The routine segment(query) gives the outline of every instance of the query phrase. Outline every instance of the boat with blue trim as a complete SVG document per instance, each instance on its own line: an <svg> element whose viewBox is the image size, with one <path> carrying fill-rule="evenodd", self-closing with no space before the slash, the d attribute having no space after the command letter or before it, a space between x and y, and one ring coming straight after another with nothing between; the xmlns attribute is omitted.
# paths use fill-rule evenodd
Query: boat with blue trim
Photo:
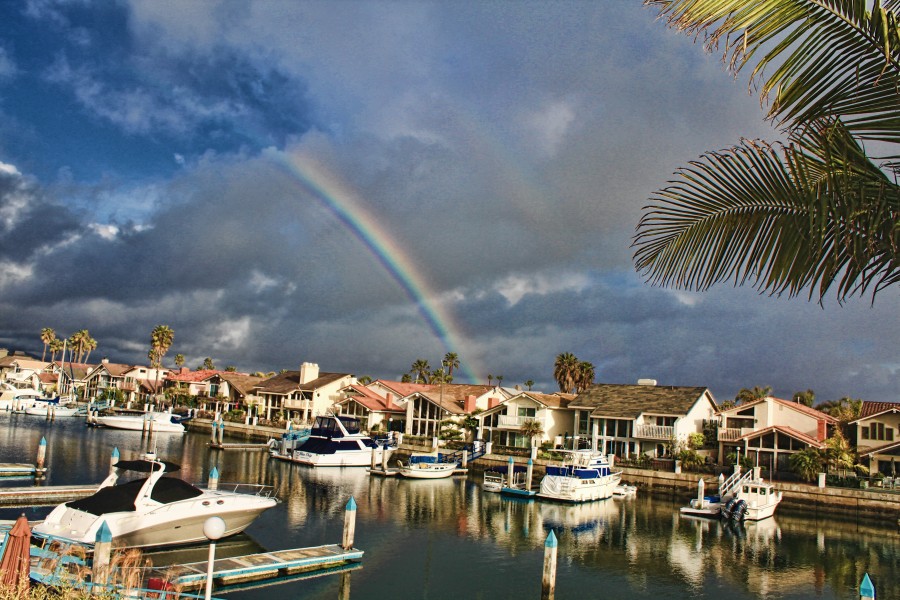
<svg viewBox="0 0 900 600"><path fill-rule="evenodd" d="M563 464L555 466L547 466L545 475L540 483L540 491L535 495L539 498L574 503L595 501L610 498L621 481L621 472L614 472L606 455L589 450L566 450Z"/></svg>

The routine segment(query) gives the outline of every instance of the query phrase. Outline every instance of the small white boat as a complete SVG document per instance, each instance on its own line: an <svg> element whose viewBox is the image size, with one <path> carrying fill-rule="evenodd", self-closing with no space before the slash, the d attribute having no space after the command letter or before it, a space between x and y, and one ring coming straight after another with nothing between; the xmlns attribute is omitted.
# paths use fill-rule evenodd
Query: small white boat
<svg viewBox="0 0 900 600"><path fill-rule="evenodd" d="M482 488L485 492L496 493L500 493L506 482L504 473L496 468L492 468L484 471L483 476L483 483Z"/></svg>
<svg viewBox="0 0 900 600"><path fill-rule="evenodd" d="M606 499L612 496L621 479L621 472L613 472L606 455L588 450L566 451L566 457L562 465L546 467L546 473L541 482L538 498L577 503Z"/></svg>
<svg viewBox="0 0 900 600"><path fill-rule="evenodd" d="M782 499L782 492L776 490L773 484L765 481L760 477L755 477L741 483L733 497L724 504L721 509L722 517L737 522L762 520L773 516L776 508Z"/></svg>
<svg viewBox="0 0 900 600"><path fill-rule="evenodd" d="M458 467L459 463L455 461L448 462L442 461L440 456L424 455L412 455L407 463L398 460L399 470L399 474L404 477L416 479L438 479L452 476L454 472Z"/></svg>
<svg viewBox="0 0 900 600"><path fill-rule="evenodd" d="M308 438L286 455L276 452L269 453L275 458L315 467L337 467L370 466L374 448L376 464L381 464L383 452L389 451L387 447L377 443L369 436L361 432L359 421L356 417L340 415L317 416Z"/></svg>
<svg viewBox="0 0 900 600"><path fill-rule="evenodd" d="M27 407L23 412L28 415L46 417L50 416L57 417L68 417L75 416L78 411L77 406L72 405L70 406L44 402L39 402L33 406Z"/></svg>
<svg viewBox="0 0 900 600"><path fill-rule="evenodd" d="M275 506L278 502L271 494L271 488L260 486L219 484L219 490L200 489L178 478L163 476L181 467L167 461L142 459L116 462L115 470L92 496L58 505L42 522L34 526L35 535L93 546L102 525L106 524L114 542L127 547L150 547L188 544L208 541L202 529L208 517L217 516L225 521L224 538L241 532L266 510ZM129 472L147 473L147 476L124 482L118 480ZM244 493L243 488L254 493Z"/></svg>
<svg viewBox="0 0 900 600"><path fill-rule="evenodd" d="M616 485L613 491L613 495L616 497L632 497L636 495L637 491L637 486L625 484L619 483L621 484Z"/></svg>
<svg viewBox="0 0 900 600"><path fill-rule="evenodd" d="M149 431L151 427L154 432L184 433L185 429L178 416L174 416L169 412L149 412L138 415L112 415L98 416L93 419L96 424L111 428L142 431Z"/></svg>

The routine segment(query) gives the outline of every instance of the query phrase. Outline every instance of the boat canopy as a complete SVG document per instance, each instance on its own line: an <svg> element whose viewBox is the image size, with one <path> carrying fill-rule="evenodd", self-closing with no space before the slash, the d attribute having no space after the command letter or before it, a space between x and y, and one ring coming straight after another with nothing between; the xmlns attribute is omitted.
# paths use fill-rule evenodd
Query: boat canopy
<svg viewBox="0 0 900 600"><path fill-rule="evenodd" d="M318 416L311 431L311 436L316 436L332 438L344 437L344 431L351 435L360 433L359 421L356 417L330 415L330 416Z"/></svg>
<svg viewBox="0 0 900 600"><path fill-rule="evenodd" d="M135 503L137 496L147 479L141 478L123 484L101 488L94 494L85 498L66 503L66 506L98 516L105 514L117 512L132 512L136 510ZM165 477L161 477L155 484L151 492L151 499L161 503L166 504L199 496L204 492L181 479Z"/></svg>
<svg viewBox="0 0 900 600"><path fill-rule="evenodd" d="M172 472L180 470L180 465L171 462L158 460L154 461L141 459L139 460L119 461L113 466L118 469L147 473L162 470L164 467L166 472Z"/></svg>

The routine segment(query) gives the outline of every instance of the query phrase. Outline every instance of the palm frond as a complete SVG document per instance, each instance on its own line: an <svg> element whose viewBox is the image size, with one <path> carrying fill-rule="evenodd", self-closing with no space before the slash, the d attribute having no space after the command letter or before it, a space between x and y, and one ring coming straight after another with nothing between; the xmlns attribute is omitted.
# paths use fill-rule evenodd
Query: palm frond
<svg viewBox="0 0 900 600"><path fill-rule="evenodd" d="M770 145L746 140L730 150L708 153L676 173L676 177L645 209L634 239L636 268L653 284L703 290L719 282L750 283L764 293L797 295L806 288L821 300L836 281L840 301L875 286L873 293L900 280L900 225L900 190L868 158L847 130L839 121L818 121L793 135L788 145Z"/></svg>
<svg viewBox="0 0 900 600"><path fill-rule="evenodd" d="M895 142L900 141L900 25L897 18L898 1L875 2L870 8L866 0L645 0L645 4L657 7L661 15L672 27L702 39L707 50L722 50L724 59L735 74L755 62L750 81L760 84L761 100L770 100L769 117L788 128L825 118L841 118L846 128L859 138Z"/></svg>

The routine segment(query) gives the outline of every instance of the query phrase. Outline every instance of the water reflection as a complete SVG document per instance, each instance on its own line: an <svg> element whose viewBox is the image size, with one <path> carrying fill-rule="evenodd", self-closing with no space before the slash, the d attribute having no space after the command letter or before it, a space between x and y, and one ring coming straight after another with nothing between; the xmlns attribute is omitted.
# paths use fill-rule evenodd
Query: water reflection
<svg viewBox="0 0 900 600"><path fill-rule="evenodd" d="M369 476L363 468L316 469L269 459L265 453L209 450L207 435L189 434L181 436L155 436L153 443L161 457L183 464L180 475L188 481L204 482L213 466L220 472L220 480L271 485L283 503L264 514L246 531L252 544L271 550L340 542L346 503L352 495L357 505L356 545L365 551L362 568L352 573L352 595L356 600L384 596L403 598L505 598L538 597L544 540L552 528L559 541L557 597L562 598L683 598L737 600L755 598L853 598L865 571L873 578L879 598L900 598L900 538L894 525L860 525L828 518L817 520L780 510L776 518L740 526L679 516L677 501L646 496L576 505L514 500L483 492L475 479L409 480ZM0 462L32 462L41 437L47 437L50 486L100 481L108 471L111 448L118 447L124 459L138 456L150 442L139 433L86 428L81 422L26 423L23 415L0 415ZM282 583L280 587L229 592L229 598L259 599L270 593L297 598L350 598L350 580L337 576ZM13 518L21 509L5 510L2 518Z"/></svg>

